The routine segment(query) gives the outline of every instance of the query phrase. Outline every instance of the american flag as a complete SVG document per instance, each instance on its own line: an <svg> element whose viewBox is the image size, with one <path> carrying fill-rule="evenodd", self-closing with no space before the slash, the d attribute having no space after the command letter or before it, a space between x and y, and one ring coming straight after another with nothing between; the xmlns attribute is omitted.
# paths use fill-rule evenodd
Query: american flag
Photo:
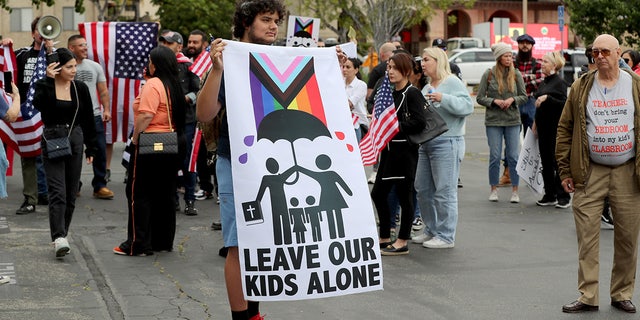
<svg viewBox="0 0 640 320"><path fill-rule="evenodd" d="M189 162L189 166L188 171L191 172L197 172L197 160L201 142L202 138L202 130L198 127L196 127L195 133L193 139L189 157L190 161Z"/></svg>
<svg viewBox="0 0 640 320"><path fill-rule="evenodd" d="M358 146L360 147L363 165L372 165L376 163L379 153L387 144L399 131L399 125L391 89L389 78L386 74L384 79L376 94L374 101L374 112L372 121L370 125L370 129Z"/></svg>
<svg viewBox="0 0 640 320"><path fill-rule="evenodd" d="M112 139L106 143L125 140L133 124L133 113L132 108L135 97L139 94L141 82L143 78L142 72L148 61L149 53L157 44L158 24L154 23L120 22L90 22L79 24L79 31L86 39L89 47L88 54L89 59L96 61L104 68L109 90L112 117L112 121L107 124L105 134Z"/></svg>
<svg viewBox="0 0 640 320"><path fill-rule="evenodd" d="M21 101L21 114L15 122L11 123L0 121L0 134L2 141L15 150L23 157L33 157L41 154L40 144L43 127L39 111L33 107L33 100L35 92L35 82L40 79L45 77L46 73L46 50L40 50L27 94L26 101ZM11 48L6 46L2 48L2 63L0 70L4 72L13 72L14 82L16 78L16 60L13 52Z"/></svg>
<svg viewBox="0 0 640 320"><path fill-rule="evenodd" d="M207 46L205 50L204 50L195 58L193 63L190 68L190 71L197 75L200 78L202 78L202 75L213 65L209 56L210 54L210 46Z"/></svg>

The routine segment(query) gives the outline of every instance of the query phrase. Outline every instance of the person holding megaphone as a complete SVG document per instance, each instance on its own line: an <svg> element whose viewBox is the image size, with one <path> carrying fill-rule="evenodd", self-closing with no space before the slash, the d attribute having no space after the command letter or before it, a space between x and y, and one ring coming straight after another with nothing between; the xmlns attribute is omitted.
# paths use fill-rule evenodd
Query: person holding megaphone
<svg viewBox="0 0 640 320"><path fill-rule="evenodd" d="M60 32L60 28L55 29L55 23L50 23L45 26L40 23L41 17L36 17L31 24L31 28L33 41L31 46L22 48L16 51L17 73L17 85L22 103L27 103L27 97L30 87L32 77L34 74L38 56L41 50L45 50L49 53L53 53L53 40L57 35L52 31ZM43 164L40 156L21 156L24 201L21 206L15 213L19 215L27 214L35 212L37 204L44 205L48 205L48 193ZM46 28L48 37L53 36L49 38L43 37L40 32L43 26ZM49 18L44 20L52 21Z"/></svg>

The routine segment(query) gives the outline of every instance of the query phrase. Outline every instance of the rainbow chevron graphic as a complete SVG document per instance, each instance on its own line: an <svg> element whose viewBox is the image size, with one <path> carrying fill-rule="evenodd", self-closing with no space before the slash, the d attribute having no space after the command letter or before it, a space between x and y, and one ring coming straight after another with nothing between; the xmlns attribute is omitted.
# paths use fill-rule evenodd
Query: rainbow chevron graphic
<svg viewBox="0 0 640 320"><path fill-rule="evenodd" d="M315 18L311 18L304 20L300 17L296 17L295 19L295 23L294 30L293 34L295 34L299 31L305 31L309 33L311 35L313 35L314 19Z"/></svg>
<svg viewBox="0 0 640 320"><path fill-rule="evenodd" d="M314 69L314 59L310 56L297 56L284 72L280 72L267 55L263 53L249 53L250 84L256 128L258 128L263 118L271 112L278 110L300 110L315 116L326 126L326 117Z"/></svg>

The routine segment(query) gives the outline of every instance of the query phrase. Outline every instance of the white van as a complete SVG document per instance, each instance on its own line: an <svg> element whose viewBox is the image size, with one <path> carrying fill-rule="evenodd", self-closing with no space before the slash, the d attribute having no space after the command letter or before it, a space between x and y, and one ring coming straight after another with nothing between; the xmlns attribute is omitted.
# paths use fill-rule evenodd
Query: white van
<svg viewBox="0 0 640 320"><path fill-rule="evenodd" d="M450 53L453 50L461 49L478 48L483 48L484 46L483 40L479 38L469 37L455 37L447 40L447 49Z"/></svg>

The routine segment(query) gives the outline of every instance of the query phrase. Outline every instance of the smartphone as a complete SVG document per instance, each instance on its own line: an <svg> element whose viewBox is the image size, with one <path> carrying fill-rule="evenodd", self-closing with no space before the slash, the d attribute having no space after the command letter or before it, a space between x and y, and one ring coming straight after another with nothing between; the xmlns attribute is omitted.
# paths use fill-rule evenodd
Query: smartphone
<svg viewBox="0 0 640 320"><path fill-rule="evenodd" d="M52 53L47 55L47 65L48 65L55 62L59 62L58 52L54 52Z"/></svg>
<svg viewBox="0 0 640 320"><path fill-rule="evenodd" d="M4 72L4 88L5 92L9 93L13 93L12 89L12 85L13 79L12 72Z"/></svg>

